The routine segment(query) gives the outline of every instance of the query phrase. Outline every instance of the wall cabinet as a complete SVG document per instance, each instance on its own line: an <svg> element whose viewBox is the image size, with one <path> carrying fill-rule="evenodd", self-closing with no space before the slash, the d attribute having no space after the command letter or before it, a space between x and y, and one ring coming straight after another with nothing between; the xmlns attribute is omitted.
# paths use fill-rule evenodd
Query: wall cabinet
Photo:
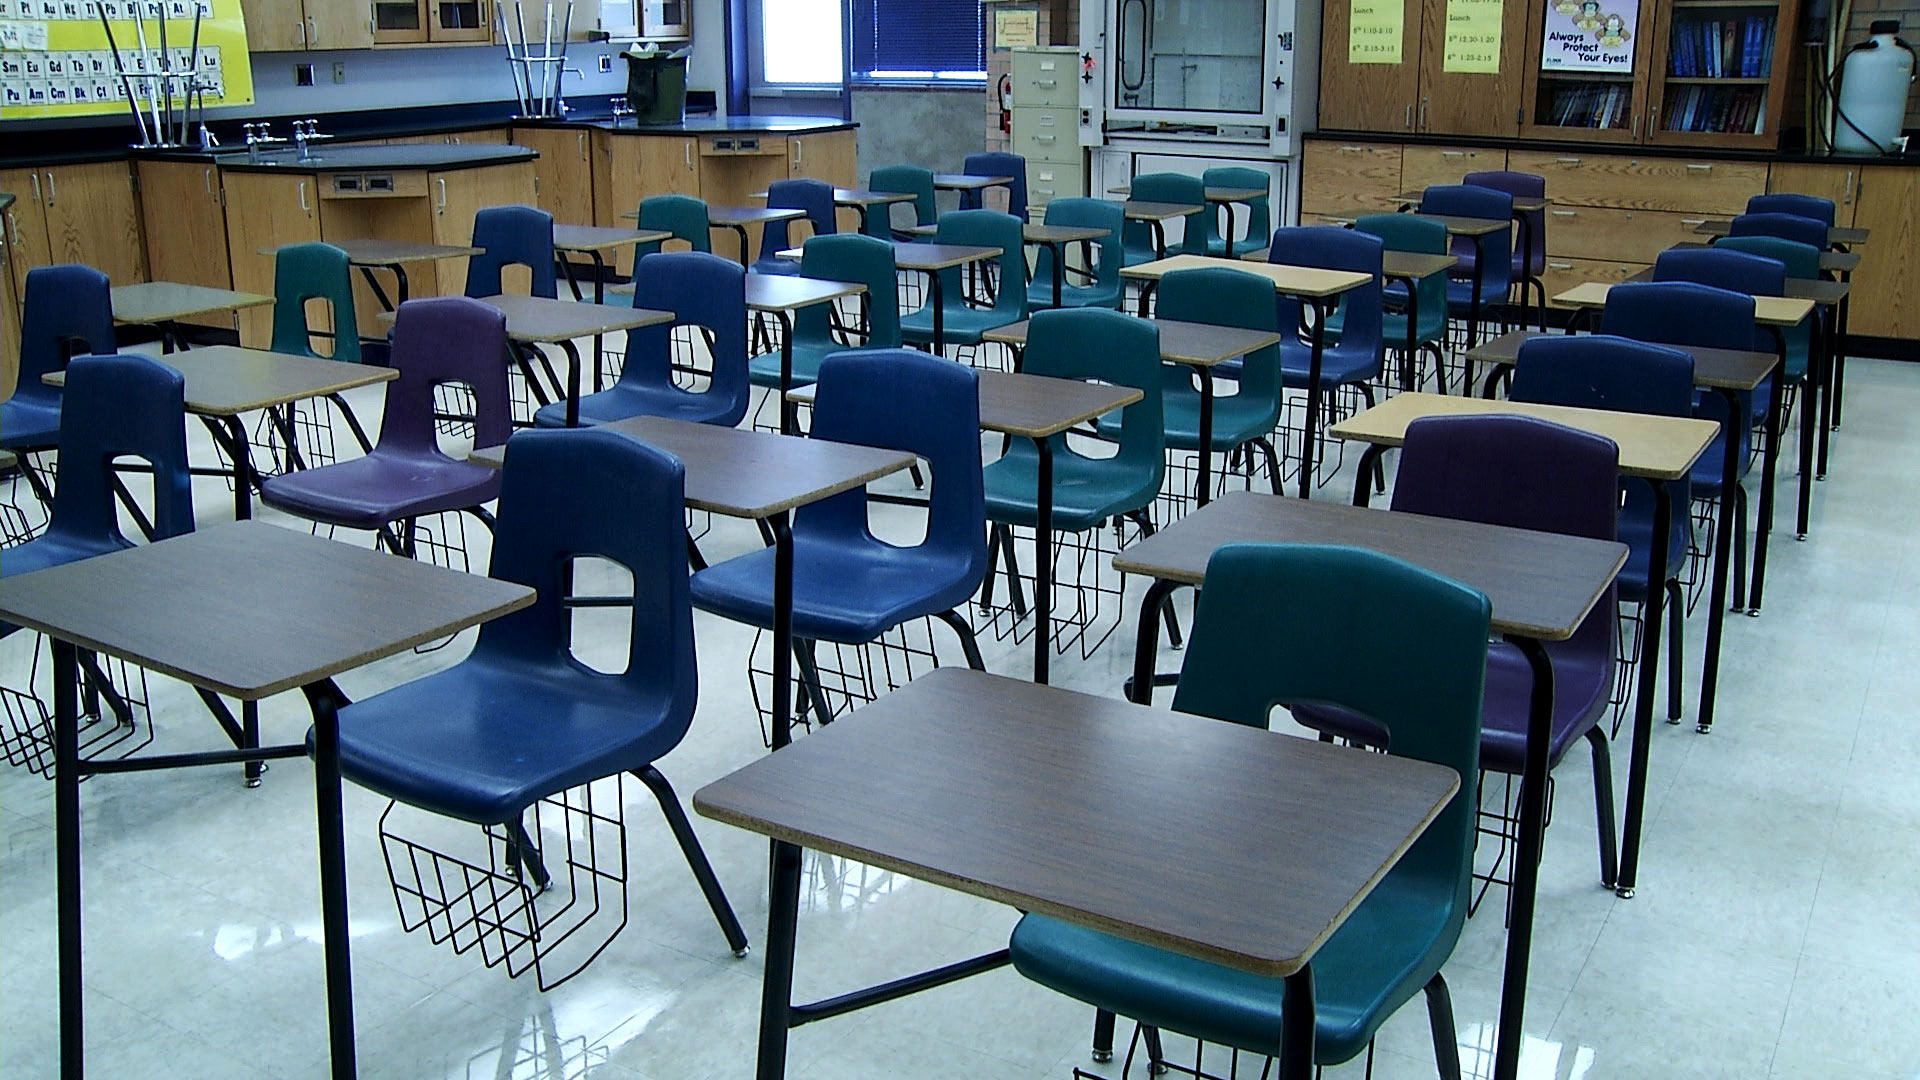
<svg viewBox="0 0 1920 1080"><path fill-rule="evenodd" d="M116 285L147 281L146 253L138 200L128 162L118 161L0 171L0 189L17 195L16 203L5 214L15 285L23 292L26 271L38 266L78 262L101 270Z"/></svg>
<svg viewBox="0 0 1920 1080"><path fill-rule="evenodd" d="M1490 74L1447 71L1446 54L1447 0L1401 0L1399 60L1393 63L1355 62L1351 50L1352 0L1325 0L1323 15L1319 124L1323 129L1461 135L1516 135L1533 4L1507 0L1502 5L1498 72Z"/></svg>
<svg viewBox="0 0 1920 1080"><path fill-rule="evenodd" d="M221 176L226 195L225 217L229 243L232 289L270 295L274 292L274 256L269 253L281 246L321 240L318 183L313 175L227 171ZM237 312L241 345L253 348L266 348L271 340L272 308L267 306Z"/></svg>
<svg viewBox="0 0 1920 1080"><path fill-rule="evenodd" d="M1782 163L1774 163L1769 170L1768 189L1770 193L1797 193L1827 198L1835 203L1836 225L1849 227L1853 224L1862 168L1855 165L1813 163Z"/></svg>
<svg viewBox="0 0 1920 1080"><path fill-rule="evenodd" d="M1852 225L1870 230L1871 240L1857 248L1862 257L1860 266L1852 276L1854 284L1850 302L1849 327L1850 333L1911 339L1920 338L1920 212L1920 167L1878 166L1858 169Z"/></svg>
<svg viewBox="0 0 1920 1080"><path fill-rule="evenodd" d="M140 160L135 165L140 191L141 213L148 244L151 279L226 289L232 282L221 170L214 164L177 161ZM205 325L228 326L232 322L226 312L207 317Z"/></svg>
<svg viewBox="0 0 1920 1080"><path fill-rule="evenodd" d="M372 47L376 36L376 16L371 3L346 0L241 0L249 48L252 52L359 49Z"/></svg>
<svg viewBox="0 0 1920 1080"><path fill-rule="evenodd" d="M594 209L592 131L586 128L518 127L512 131L512 142L536 150L540 156L532 163L535 186L536 205L553 215L555 222L563 224L587 224L595 221Z"/></svg>

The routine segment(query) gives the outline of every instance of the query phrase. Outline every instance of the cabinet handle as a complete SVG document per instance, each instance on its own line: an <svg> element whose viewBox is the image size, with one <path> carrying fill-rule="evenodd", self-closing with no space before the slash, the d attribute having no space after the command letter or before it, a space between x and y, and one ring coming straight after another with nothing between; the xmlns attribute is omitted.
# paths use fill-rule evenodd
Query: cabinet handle
<svg viewBox="0 0 1920 1080"><path fill-rule="evenodd" d="M586 161L588 156L584 131L577 132L577 147L581 160Z"/></svg>
<svg viewBox="0 0 1920 1080"><path fill-rule="evenodd" d="M46 205L50 207L54 205L57 197L57 192L54 175L50 170L45 174L46 178Z"/></svg>
<svg viewBox="0 0 1920 1080"><path fill-rule="evenodd" d="M438 188L439 198L436 207L436 213L444 213L448 202L446 182L444 178L436 178L436 183Z"/></svg>
<svg viewBox="0 0 1920 1080"><path fill-rule="evenodd" d="M1842 201L1850 204L1852 200L1855 176L1854 170L1846 170L1846 183Z"/></svg>
<svg viewBox="0 0 1920 1080"><path fill-rule="evenodd" d="M307 182L303 180L298 183L297 188L299 204L303 212L311 213L311 210L306 195Z"/></svg>
<svg viewBox="0 0 1920 1080"><path fill-rule="evenodd" d="M1429 130L1428 110L1430 99L1423 97L1420 103L1419 130L1424 131Z"/></svg>
<svg viewBox="0 0 1920 1080"><path fill-rule="evenodd" d="M1036 134L1031 137L1036 141L1057 141L1057 135L1051 134Z"/></svg>
<svg viewBox="0 0 1920 1080"><path fill-rule="evenodd" d="M307 42L306 22L297 19L295 24L298 40L302 47L306 47Z"/></svg>
<svg viewBox="0 0 1920 1080"><path fill-rule="evenodd" d="M799 166L803 164L804 156L804 144L803 140L797 138L793 140L794 152L793 162L795 166Z"/></svg>
<svg viewBox="0 0 1920 1080"><path fill-rule="evenodd" d="M1441 152L1443 157L1462 157L1467 156L1467 152L1459 150L1442 150Z"/></svg>
<svg viewBox="0 0 1920 1080"><path fill-rule="evenodd" d="M1406 114L1404 123L1404 127L1410 131L1413 129L1413 111L1414 107L1412 103L1409 103L1406 108Z"/></svg>
<svg viewBox="0 0 1920 1080"><path fill-rule="evenodd" d="M318 45L317 23L313 17L309 16L306 20L308 35L308 41L310 45Z"/></svg>
<svg viewBox="0 0 1920 1080"><path fill-rule="evenodd" d="M1577 216L1577 212L1572 210L1554 209L1549 212L1552 216L1570 217Z"/></svg>
<svg viewBox="0 0 1920 1080"><path fill-rule="evenodd" d="M686 167L691 169L693 165L692 156L692 141L683 141L683 157Z"/></svg>
<svg viewBox="0 0 1920 1080"><path fill-rule="evenodd" d="M30 173L34 195L34 201L37 203L43 200L39 173Z"/></svg>
<svg viewBox="0 0 1920 1080"><path fill-rule="evenodd" d="M1563 156L1554 158L1555 163L1561 164L1576 165L1582 162L1581 157L1569 157Z"/></svg>
<svg viewBox="0 0 1920 1080"><path fill-rule="evenodd" d="M1054 79L1039 80L1032 80L1035 86L1051 89L1058 86L1058 81Z"/></svg>
<svg viewBox="0 0 1920 1080"><path fill-rule="evenodd" d="M1565 271L1574 269L1571 263L1557 262L1548 261L1546 265L1548 269Z"/></svg>
<svg viewBox="0 0 1920 1080"><path fill-rule="evenodd" d="M1689 163L1685 166L1688 171L1697 171L1710 172L1713 168L1712 163Z"/></svg>
<svg viewBox="0 0 1920 1080"><path fill-rule="evenodd" d="M211 176L213 171L211 167L203 169L203 184L206 193L210 196L213 194L211 186Z"/></svg>
<svg viewBox="0 0 1920 1080"><path fill-rule="evenodd" d="M1707 219L1703 218L1681 218L1680 223L1684 225L1695 227L1705 224Z"/></svg>

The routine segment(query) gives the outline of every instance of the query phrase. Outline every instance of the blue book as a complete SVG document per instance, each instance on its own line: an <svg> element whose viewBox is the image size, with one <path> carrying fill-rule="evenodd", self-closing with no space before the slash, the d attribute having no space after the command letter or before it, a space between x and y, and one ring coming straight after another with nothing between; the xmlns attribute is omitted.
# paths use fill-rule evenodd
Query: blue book
<svg viewBox="0 0 1920 1080"><path fill-rule="evenodd" d="M1746 21L1745 40L1742 53L1741 76L1750 78L1759 76L1762 53L1762 45L1764 33L1762 20L1756 16L1749 16Z"/></svg>
<svg viewBox="0 0 1920 1080"><path fill-rule="evenodd" d="M1683 23L1677 27L1675 54L1673 64L1673 75L1680 77L1691 77L1693 72L1694 51L1688 25Z"/></svg>

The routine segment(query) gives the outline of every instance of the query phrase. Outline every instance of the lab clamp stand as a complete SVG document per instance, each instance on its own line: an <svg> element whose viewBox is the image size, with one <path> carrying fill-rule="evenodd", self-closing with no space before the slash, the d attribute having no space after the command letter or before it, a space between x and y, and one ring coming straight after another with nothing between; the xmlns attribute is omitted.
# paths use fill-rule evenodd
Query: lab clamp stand
<svg viewBox="0 0 1920 1080"><path fill-rule="evenodd" d="M145 0L128 3L137 37L138 53L133 56L135 70L127 68L129 58L118 46L104 5L96 5L120 81L141 138L136 148L187 148L191 132L195 148L206 149L211 140L204 122L204 93L216 84L200 76L200 34L203 15L208 14L208 3L196 2L191 31L191 45L184 63L178 65L169 44L169 21L165 4L151 4ZM149 7L157 25L158 53L149 50L146 13ZM142 112L143 100L148 112Z"/></svg>
<svg viewBox="0 0 1920 1080"><path fill-rule="evenodd" d="M563 76L569 72L580 74L579 70L566 67L566 52L571 33L574 3L568 0L559 24L558 53L553 35L555 24L554 2L548 0L542 22L542 54L532 55L521 2L515 1L513 23L508 23L504 3L496 3L495 10L501 36L507 43L507 54L521 117L527 119L563 119L568 110L562 89Z"/></svg>

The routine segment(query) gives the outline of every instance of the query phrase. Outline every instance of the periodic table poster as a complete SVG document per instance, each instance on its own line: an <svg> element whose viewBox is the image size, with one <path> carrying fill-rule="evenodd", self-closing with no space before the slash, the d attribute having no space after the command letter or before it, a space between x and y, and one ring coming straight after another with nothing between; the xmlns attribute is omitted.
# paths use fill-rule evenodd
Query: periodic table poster
<svg viewBox="0 0 1920 1080"><path fill-rule="evenodd" d="M122 82L113 49L128 73L196 70L206 107L250 104L254 99L241 0L0 0L0 116L11 120L128 112L129 88L148 114L145 87L158 85L158 80ZM174 104L176 111L184 106L185 79L179 81ZM194 50L195 8L201 13L197 59ZM112 32L112 45L100 16L104 9ZM167 19L164 52L160 34L161 15Z"/></svg>

